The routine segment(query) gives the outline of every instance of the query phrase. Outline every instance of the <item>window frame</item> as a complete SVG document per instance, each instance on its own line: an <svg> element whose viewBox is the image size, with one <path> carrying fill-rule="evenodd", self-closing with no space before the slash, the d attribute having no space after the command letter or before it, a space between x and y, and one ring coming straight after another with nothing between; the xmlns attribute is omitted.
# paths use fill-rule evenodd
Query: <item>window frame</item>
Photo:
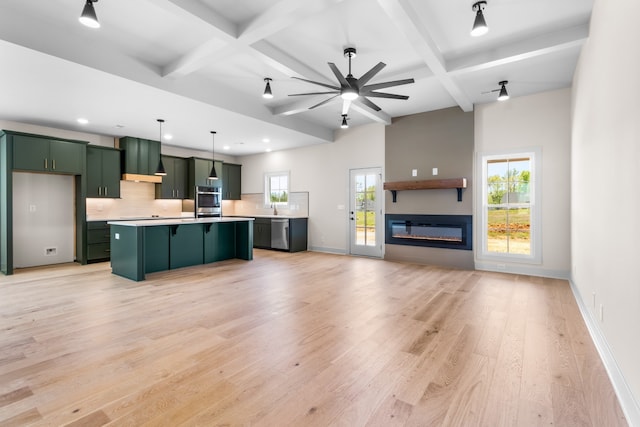
<svg viewBox="0 0 640 427"><path fill-rule="evenodd" d="M274 206L285 207L289 205L291 190L290 171L279 171L275 172L265 172L264 177L264 202L266 209ZM280 177L285 175L287 179L287 186L286 190L287 194L287 202L271 202L271 177Z"/></svg>
<svg viewBox="0 0 640 427"><path fill-rule="evenodd" d="M479 219L477 223L477 239L478 245L476 249L477 259L498 262L514 262L536 264L542 264L541 197L540 193L541 183L541 148L535 147L512 150L504 150L478 153L476 165L477 169L477 180L480 184L479 196L476 204ZM501 160L512 160L529 158L530 164L530 172L529 187L531 220L530 225L530 241L531 249L529 254L498 253L488 251L488 237L487 222L489 209L488 196L488 187L487 164L492 161Z"/></svg>

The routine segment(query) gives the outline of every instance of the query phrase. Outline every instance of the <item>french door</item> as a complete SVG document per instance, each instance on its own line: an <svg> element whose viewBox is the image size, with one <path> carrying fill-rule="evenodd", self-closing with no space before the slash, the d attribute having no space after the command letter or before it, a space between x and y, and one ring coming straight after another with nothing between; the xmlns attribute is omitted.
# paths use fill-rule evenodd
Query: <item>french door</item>
<svg viewBox="0 0 640 427"><path fill-rule="evenodd" d="M384 219L382 213L382 168L368 168L366 169L350 169L350 204L349 208L350 238L350 254L363 256L382 257L382 245L384 241Z"/></svg>

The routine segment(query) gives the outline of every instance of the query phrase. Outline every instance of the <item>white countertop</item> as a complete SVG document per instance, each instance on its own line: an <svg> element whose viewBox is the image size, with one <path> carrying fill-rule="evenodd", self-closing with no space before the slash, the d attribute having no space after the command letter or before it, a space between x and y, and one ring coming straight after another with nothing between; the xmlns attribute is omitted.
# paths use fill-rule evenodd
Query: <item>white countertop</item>
<svg viewBox="0 0 640 427"><path fill-rule="evenodd" d="M305 216L284 215L248 215L244 217L259 218L268 218L279 219L277 218L286 219L292 219L305 218L309 218ZM234 216L229 216L232 217Z"/></svg>
<svg viewBox="0 0 640 427"><path fill-rule="evenodd" d="M190 217L192 218L175 218L159 219L137 220L120 220L108 221L108 224L113 225L138 227L172 225L197 224L225 222L236 222L253 221L253 218L241 217L222 217L196 218Z"/></svg>

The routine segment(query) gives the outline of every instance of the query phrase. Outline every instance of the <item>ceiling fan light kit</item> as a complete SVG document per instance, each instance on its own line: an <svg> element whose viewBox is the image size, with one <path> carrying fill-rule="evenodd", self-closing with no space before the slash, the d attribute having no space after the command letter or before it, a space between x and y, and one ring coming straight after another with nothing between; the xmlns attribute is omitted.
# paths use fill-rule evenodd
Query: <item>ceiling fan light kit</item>
<svg viewBox="0 0 640 427"><path fill-rule="evenodd" d="M271 99L274 97L273 96L270 84L271 78L264 78L264 80L266 83L265 88L263 94L263 98L267 99Z"/></svg>
<svg viewBox="0 0 640 427"><path fill-rule="evenodd" d="M471 32L471 36L476 37L481 36L487 33L489 29L484 18L483 11L487 4L487 1L478 1L472 5L472 9L476 14L473 26Z"/></svg>
<svg viewBox="0 0 640 427"><path fill-rule="evenodd" d="M379 92L376 90L401 85L415 83L413 78L367 85L367 83L387 65L381 61L358 79L353 76L351 72L351 59L357 56L355 47L348 47L343 50L344 55L349 61L349 73L344 77L334 63L329 62L328 64L331 70L338 81L339 86L305 79L297 77L293 78L330 89L329 91L294 94L288 96L327 95L332 95L331 97L308 108L313 109L325 104L339 96L343 99L343 115L347 114L351 102L356 100L365 106L375 111L379 111L382 109L367 98L372 97L377 97L381 98L407 100L410 96Z"/></svg>
<svg viewBox="0 0 640 427"><path fill-rule="evenodd" d="M100 24L97 18L97 16L94 8L93 3L99 0L86 0L85 5L79 18L79 21L84 25L88 27L96 29L100 28Z"/></svg>
<svg viewBox="0 0 640 427"><path fill-rule="evenodd" d="M501 86L498 97L498 101L504 101L509 99L509 95L506 88L506 84L508 84L508 80L503 80L505 81L500 81L498 84Z"/></svg>

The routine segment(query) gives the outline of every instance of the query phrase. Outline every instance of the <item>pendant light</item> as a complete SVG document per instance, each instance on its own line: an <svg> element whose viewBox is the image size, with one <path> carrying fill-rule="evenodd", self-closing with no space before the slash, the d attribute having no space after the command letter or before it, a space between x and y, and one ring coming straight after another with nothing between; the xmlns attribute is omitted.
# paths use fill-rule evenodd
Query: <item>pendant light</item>
<svg viewBox="0 0 640 427"><path fill-rule="evenodd" d="M158 124L159 122L160 132L159 137L160 145L160 156L158 165L154 174L160 176L166 176L167 174L162 161L162 123L164 123L164 119L157 119Z"/></svg>
<svg viewBox="0 0 640 427"><path fill-rule="evenodd" d="M478 1L472 5L472 10L477 13L474 22L471 32L471 36L476 37L481 36L487 33L489 29L484 18L482 10L486 7L487 3L486 1Z"/></svg>
<svg viewBox="0 0 640 427"><path fill-rule="evenodd" d="M271 78L264 78L264 80L266 83L265 89L263 93L263 98L267 99L271 99L274 97L273 96L270 84Z"/></svg>
<svg viewBox="0 0 640 427"><path fill-rule="evenodd" d="M94 8L93 3L99 0L86 0L86 2L80 17L79 16L79 21L84 25L88 27L96 29L100 28L100 24L97 18L97 16Z"/></svg>
<svg viewBox="0 0 640 427"><path fill-rule="evenodd" d="M347 122L347 114L342 114L342 120L341 127L342 129L346 129L350 127L349 126Z"/></svg>
<svg viewBox="0 0 640 427"><path fill-rule="evenodd" d="M505 80L498 83L501 87L499 92L498 101L504 101L509 99L509 95L506 89L505 85L509 82Z"/></svg>
<svg viewBox="0 0 640 427"><path fill-rule="evenodd" d="M215 167L214 152L215 154L215 142L214 138L215 138L216 131L209 131L212 135L212 167L210 173L208 177L209 180L217 180L218 176Z"/></svg>

